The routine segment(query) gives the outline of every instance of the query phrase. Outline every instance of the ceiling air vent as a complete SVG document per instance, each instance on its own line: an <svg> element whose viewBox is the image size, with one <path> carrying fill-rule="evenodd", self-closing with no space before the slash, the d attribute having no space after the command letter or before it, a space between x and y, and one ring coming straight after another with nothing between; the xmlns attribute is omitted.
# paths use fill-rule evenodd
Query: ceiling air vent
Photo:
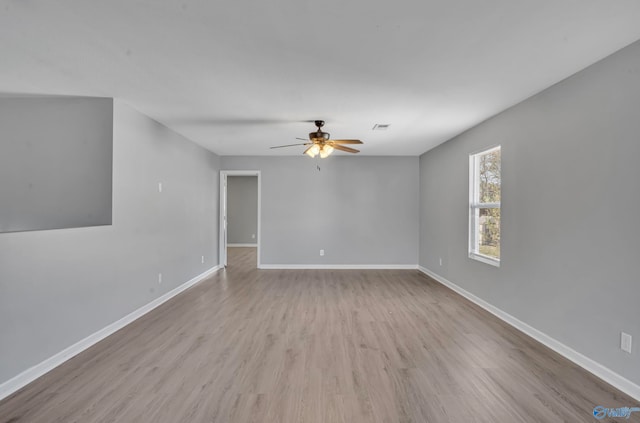
<svg viewBox="0 0 640 423"><path fill-rule="evenodd" d="M372 130L377 131L385 131L389 128L390 124L375 124Z"/></svg>

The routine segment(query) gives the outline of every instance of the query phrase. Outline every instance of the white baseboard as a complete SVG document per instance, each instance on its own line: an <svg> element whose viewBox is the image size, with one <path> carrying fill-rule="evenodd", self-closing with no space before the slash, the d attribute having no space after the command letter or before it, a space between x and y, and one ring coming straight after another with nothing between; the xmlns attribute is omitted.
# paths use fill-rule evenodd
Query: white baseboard
<svg viewBox="0 0 640 423"><path fill-rule="evenodd" d="M337 270L350 270L354 269L359 270L384 270L388 269L395 270L401 270L418 269L418 265L407 265L403 264L397 265L392 264L384 265L374 264L356 265L334 264L262 264L258 267L261 269L295 269L310 270L314 269Z"/></svg>
<svg viewBox="0 0 640 423"><path fill-rule="evenodd" d="M640 386L622 376L610 369L576 351L555 339L485 301L475 295L451 282L434 272L426 268L419 266L420 271L464 297L481 307L510 325L558 353L564 357L635 399L640 401Z"/></svg>
<svg viewBox="0 0 640 423"><path fill-rule="evenodd" d="M229 248L240 247L257 247L257 243L233 243L231 244L227 244L228 249Z"/></svg>
<svg viewBox="0 0 640 423"><path fill-rule="evenodd" d="M185 283L127 315L117 321L94 333L34 366L26 370L9 380L0 384L0 400L10 395L85 350L134 321L189 288L196 284L215 272L220 269L220 266L215 266Z"/></svg>

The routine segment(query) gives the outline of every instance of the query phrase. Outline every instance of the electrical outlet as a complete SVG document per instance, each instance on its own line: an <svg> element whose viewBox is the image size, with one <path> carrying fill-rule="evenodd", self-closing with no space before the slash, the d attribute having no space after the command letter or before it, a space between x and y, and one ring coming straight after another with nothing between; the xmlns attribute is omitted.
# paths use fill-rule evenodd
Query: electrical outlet
<svg viewBox="0 0 640 423"><path fill-rule="evenodd" d="M321 255L319 256L324 256L325 252L324 249L321 249L319 253Z"/></svg>
<svg viewBox="0 0 640 423"><path fill-rule="evenodd" d="M621 332L621 343L620 348L624 351L630 354L631 354L632 350L632 336L623 332Z"/></svg>
<svg viewBox="0 0 640 423"><path fill-rule="evenodd" d="M162 282L162 273L159 273L158 276L158 284L161 284Z"/></svg>
<svg viewBox="0 0 640 423"><path fill-rule="evenodd" d="M256 235L254 234L252 234L252 239L255 239L256 237Z"/></svg>
<svg viewBox="0 0 640 423"><path fill-rule="evenodd" d="M205 261L205 257L203 256L201 256L201 263L205 264L204 263Z"/></svg>
<svg viewBox="0 0 640 423"><path fill-rule="evenodd" d="M440 256L439 261L439 265L442 266L443 262L442 263L442 259Z"/></svg>
<svg viewBox="0 0 640 423"><path fill-rule="evenodd" d="M162 184L160 181L158 184L158 192L160 192L161 194L162 190Z"/></svg>

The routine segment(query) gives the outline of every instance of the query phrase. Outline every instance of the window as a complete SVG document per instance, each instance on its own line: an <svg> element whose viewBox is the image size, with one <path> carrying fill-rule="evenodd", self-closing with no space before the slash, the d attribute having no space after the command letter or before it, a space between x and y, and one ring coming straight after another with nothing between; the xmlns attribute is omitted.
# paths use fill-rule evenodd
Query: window
<svg viewBox="0 0 640 423"><path fill-rule="evenodd" d="M496 266L500 266L500 237L501 187L501 148L498 146L476 154L470 155L470 210L469 243L469 257Z"/></svg>

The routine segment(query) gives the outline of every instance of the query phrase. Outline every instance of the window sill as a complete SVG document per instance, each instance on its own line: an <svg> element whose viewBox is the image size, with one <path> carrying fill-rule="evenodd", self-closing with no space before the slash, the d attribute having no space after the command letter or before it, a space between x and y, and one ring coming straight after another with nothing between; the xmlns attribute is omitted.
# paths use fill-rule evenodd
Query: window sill
<svg viewBox="0 0 640 423"><path fill-rule="evenodd" d="M500 267L500 260L496 259L480 254L478 254L470 252L469 254L469 258L491 265L495 267Z"/></svg>

